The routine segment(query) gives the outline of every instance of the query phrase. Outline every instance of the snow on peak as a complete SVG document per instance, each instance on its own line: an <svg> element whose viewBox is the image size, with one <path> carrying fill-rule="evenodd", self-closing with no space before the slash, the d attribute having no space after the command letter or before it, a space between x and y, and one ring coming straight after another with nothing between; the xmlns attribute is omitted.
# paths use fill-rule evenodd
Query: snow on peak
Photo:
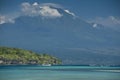
<svg viewBox="0 0 120 80"><path fill-rule="evenodd" d="M63 14L59 12L58 8L62 9L64 12L73 16L74 16L76 15L68 10L65 10L62 8L63 7L57 4L51 3L44 3L40 4L36 2L32 3L34 4L27 3L29 2L25 2L23 3L22 3L21 7L22 5L22 10L23 14L31 16L36 16L40 15L44 17L48 17L52 18L57 17L62 17L63 15Z"/></svg>
<svg viewBox="0 0 120 80"><path fill-rule="evenodd" d="M50 8L49 6L43 6L41 10L40 11L40 15L44 16L45 17L61 17L63 15L59 13L57 9Z"/></svg>
<svg viewBox="0 0 120 80"><path fill-rule="evenodd" d="M16 18L20 17L21 16L33 16L31 17L35 16L39 16L47 18L59 18L66 15L63 14L68 14L74 16L76 15L72 12L68 10L63 8L61 5L52 3L41 3L35 2L31 4L32 3L27 2L23 2L21 5L21 11L16 13L16 16L6 15L0 15L0 24L9 23L14 23Z"/></svg>
<svg viewBox="0 0 120 80"><path fill-rule="evenodd" d="M39 4L36 2L35 1L32 5L34 6L38 6Z"/></svg>
<svg viewBox="0 0 120 80"><path fill-rule="evenodd" d="M65 12L73 16L74 16L76 15L68 10L64 10Z"/></svg>
<svg viewBox="0 0 120 80"><path fill-rule="evenodd" d="M59 11L57 9L54 8L51 8L50 6L53 5L53 4L38 4L37 2L34 2L33 4L31 4L27 2L24 2L24 3L23 2L21 6L22 6L22 12L23 12L23 14L25 14L25 15L29 15L29 16L38 16L39 15L43 16L43 17L52 17L53 19L54 17L61 17L63 15L59 13ZM56 5L54 4L54 5Z"/></svg>

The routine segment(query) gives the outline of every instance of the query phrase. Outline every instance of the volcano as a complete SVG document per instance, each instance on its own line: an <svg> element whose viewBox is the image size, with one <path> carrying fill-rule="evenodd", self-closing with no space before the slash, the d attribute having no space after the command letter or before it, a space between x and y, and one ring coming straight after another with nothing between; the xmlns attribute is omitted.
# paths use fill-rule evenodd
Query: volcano
<svg viewBox="0 0 120 80"><path fill-rule="evenodd" d="M120 38L119 36L120 32L118 32L109 28L99 24L95 25L95 23L89 23L83 20L79 17L77 16L73 13L68 10L66 10L62 8L50 5L45 5L39 6L37 3L32 6L34 10L34 12L30 12L32 11L30 10L26 12L26 11L20 16L16 18L14 23L8 23L0 24L0 45L3 46L15 47L32 50L39 52L49 53L53 55L55 55L61 58L62 59L64 64L119 64L120 58L119 50L120 44Z"/></svg>

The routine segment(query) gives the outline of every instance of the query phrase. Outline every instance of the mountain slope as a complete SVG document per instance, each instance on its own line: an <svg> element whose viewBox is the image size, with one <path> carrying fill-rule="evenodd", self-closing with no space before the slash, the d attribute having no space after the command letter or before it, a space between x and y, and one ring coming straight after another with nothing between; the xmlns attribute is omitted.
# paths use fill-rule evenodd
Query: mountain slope
<svg viewBox="0 0 120 80"><path fill-rule="evenodd" d="M79 65L81 62L88 61L89 64L94 62L95 64L96 60L90 58L96 58L97 60L97 57L92 57L99 55L98 53L93 53L93 51L89 52L85 51L82 52L82 54L80 50L74 51L67 48L74 48L72 49L81 48L87 48L94 49L96 46L99 50L99 48L119 48L120 46L120 38L119 36L120 32L118 32L109 28L99 25L97 27L93 27L93 24L88 23L85 21L80 19L80 18L73 15L69 14L64 10L60 8L52 7L48 7L56 10L63 16L57 17L56 16L51 18L51 14L50 12L50 17L46 16L39 15L31 16L31 14L29 15L24 15L19 17L15 19L15 23L7 23L0 25L0 45L7 46L18 47L27 49L31 49L38 52L42 51L44 52L53 53L58 56L59 56L65 60L69 60L68 63L71 59L72 58L67 58L75 55L72 61L73 63L77 61L79 62ZM106 63L111 62L110 64L111 64L115 62L113 58L116 58L116 56L112 56L114 57L109 56L111 55L111 53L107 55L100 54L101 57L100 56L100 60L98 60L97 63L101 63L99 61L103 60L104 63L103 57L105 56L107 57L111 57L111 58L107 60L106 59ZM91 54L88 56L88 59L85 60L81 57L84 56L84 58L89 53ZM114 53L119 53L119 51L114 51ZM78 60L76 58L78 54L79 56ZM119 60L119 55L116 61ZM67 55L65 58L64 55ZM86 52L88 53L87 54L83 54L86 53ZM89 57L90 55L92 56L90 57ZM119 62L116 63L119 64Z"/></svg>
<svg viewBox="0 0 120 80"><path fill-rule="evenodd" d="M62 47L64 46L69 47L73 46L80 47L92 46L91 45L94 47L99 46L119 46L120 42L119 44L120 37L119 39L119 32L117 32L108 28L108 29L103 27L95 28L91 27L93 26L79 19L67 18L61 17L63 18L53 19L43 19L39 16L35 17L27 17L25 16L18 18L14 24L5 24L1 25L0 29L1 31L0 33L2 34L1 37L1 39L4 40L0 42L7 42L7 46L8 45L12 43L13 44L22 43L27 45L27 43L32 45L31 42L33 42L37 47L37 43L42 42L47 43L53 45L53 47L56 47L57 45ZM8 42L11 41L12 41L13 40L14 42ZM17 41L19 42L16 43L16 41ZM18 40L14 41L16 39ZM33 38L32 40L30 39ZM5 40L10 40L8 41ZM46 45L45 43L44 45ZM78 43L80 44L77 44Z"/></svg>

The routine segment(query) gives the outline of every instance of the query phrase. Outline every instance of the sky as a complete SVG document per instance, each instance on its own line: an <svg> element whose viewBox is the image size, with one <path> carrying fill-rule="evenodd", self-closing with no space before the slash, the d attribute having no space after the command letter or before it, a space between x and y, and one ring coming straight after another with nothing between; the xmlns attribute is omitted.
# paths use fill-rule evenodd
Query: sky
<svg viewBox="0 0 120 80"><path fill-rule="evenodd" d="M82 18L88 19L89 18L101 17L114 16L120 16L120 0L0 0L0 14L7 14L11 13L12 14L14 12L18 11L21 3L23 2L27 2L34 3L32 2L47 3L55 3L59 4L68 9L69 9L74 12L74 13Z"/></svg>
<svg viewBox="0 0 120 80"><path fill-rule="evenodd" d="M46 3L52 3L60 5L64 8L71 11L73 13L78 16L82 19L88 22L92 23L96 23L101 24L105 26L116 27L120 26L120 0L0 0L0 17L4 15L7 16L13 17L18 15L19 13L20 15L21 5L21 4L25 2L29 2L31 4L35 3L33 2L38 2L39 4Z"/></svg>
<svg viewBox="0 0 120 80"><path fill-rule="evenodd" d="M54 49L55 46L55 50L56 54L58 50L59 53L57 54L62 54L66 53L67 51L64 52L64 49L63 50L63 51L60 49L56 50L56 46L59 48L64 48L69 52L72 54L74 52L72 52L68 49L75 49L75 50L78 55L79 51L78 49L81 47L88 46L90 42L90 44L97 45L94 43L96 43L100 44L96 46L100 47L103 46L103 47L111 45L114 47L114 45L119 47L119 40L120 40L118 36L119 36L118 31L120 32L120 0L0 0L0 27L5 26L1 24L8 23L15 23L15 25L13 24L12 26L11 24L9 25L14 27L10 28L3 28L3 33L5 34L2 34L3 39L1 40L3 43L3 45L18 46L24 48L30 47L31 48L29 49L34 48L37 52L36 47L37 49L41 47L41 50L43 47L43 50L47 50L47 48L51 48L51 44ZM63 16L61 12L60 14L60 10L64 12L63 13L72 15L72 20L74 19L73 16L78 17L80 17L73 21L76 21L73 25L71 21L70 23L72 24L71 27L70 29L65 28L60 28L60 27L54 29L53 31L53 33L52 32L48 36L49 32L49 28L52 31L51 29L46 26L47 27L45 33L47 34L44 34L44 28L43 29L41 28L38 30L42 29L43 31L38 31L39 35L35 35L38 33L36 32L30 32L31 35L28 34L30 29L34 29L32 23L29 25L31 25L29 30L28 28L28 31L24 31L23 29L25 28L22 27L26 26L25 30L27 29L26 23L25 25L23 21L23 26L19 25L23 28L20 28L20 30L16 28L16 24L18 25L20 24L14 22L20 21L18 20L21 18L17 18L25 15L29 16L33 16L37 15L35 22L36 21L39 17L37 16L41 16L44 21L44 17L55 18L59 18ZM118 30L116 31L112 30L108 28L107 29L105 28L104 28L106 32L101 28L99 29L101 30L100 33L98 31L98 35L100 35L100 37L95 34L94 34L94 30L96 30L98 30L101 25L105 27L111 27L113 29ZM74 25L79 24L79 21L77 21L79 19L83 26L80 26L81 28L71 30L74 26ZM88 23L91 27L95 27L93 28L89 28L87 27L83 28L84 25L88 25ZM93 37L92 34L89 35L89 30L93 30L91 32L93 32ZM79 40L83 41L83 44L78 44ZM59 26L63 25L63 27L64 27L64 23L60 25L55 24L55 25ZM54 33L55 31L54 31L55 29L59 31L57 32L59 33ZM83 31L79 33L79 29L83 29ZM32 35L35 39L30 40ZM63 33L64 34L59 34L60 31L63 31ZM67 24L68 19L64 18ZM90 45L91 48L95 46ZM51 36L51 34L54 34L56 35ZM6 29L6 32L4 32L4 29ZM22 29L23 31L25 32L21 33ZM109 41L108 43L108 39L112 39ZM62 35L65 34L66 34L66 33L69 35ZM84 28L85 30L85 35L84 33ZM42 25L40 22L39 25ZM81 35L81 33L84 34L84 35ZM111 51L110 56L111 54L113 55ZM27 21L26 19L25 17L25 21ZM61 29L65 29L65 30L61 30ZM68 29L68 32L64 32L67 31ZM45 4L46 2L47 4L47 5ZM51 4L52 6L52 7L50 6ZM38 22L38 21L36 22L37 24ZM96 34L97 32L95 31L95 32ZM73 37L73 39L70 38ZM51 52L53 51L51 50L50 50ZM119 55L119 54L120 53L116 54ZM98 24L98 29L97 27ZM111 32L108 31L110 30ZM83 39L80 38L82 37ZM105 42L106 44L103 43ZM110 45L105 45L108 44ZM12 38L11 36L12 34ZM110 38L109 36L110 34ZM74 38L75 36L75 40ZM39 41L39 45L38 43Z"/></svg>

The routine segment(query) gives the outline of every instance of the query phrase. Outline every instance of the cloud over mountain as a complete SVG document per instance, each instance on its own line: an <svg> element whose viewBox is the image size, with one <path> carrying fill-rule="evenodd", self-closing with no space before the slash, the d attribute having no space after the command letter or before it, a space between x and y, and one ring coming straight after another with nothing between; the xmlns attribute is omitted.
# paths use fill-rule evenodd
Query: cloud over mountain
<svg viewBox="0 0 120 80"><path fill-rule="evenodd" d="M52 3L40 3L36 2L32 3L26 2L24 2L20 4L21 8L20 6L20 12L19 10L16 14L16 16L7 14L7 15L4 14L0 15L0 24L9 23L14 23L16 18L17 18L21 16L30 16L28 17L40 16L44 18L59 18L63 16L65 16L58 10L60 9L65 13L67 14L75 17L76 15L72 12L68 10L63 8L61 5Z"/></svg>
<svg viewBox="0 0 120 80"><path fill-rule="evenodd" d="M32 4L28 3L29 2L26 2L22 3L21 7L22 5L22 10L24 13L25 14L31 16L36 16L40 15L44 17L53 17L51 18L56 17L60 17L63 15L61 14L60 14L58 10L50 7L51 6L55 6L55 7L58 5L52 4L48 3L50 4L39 4L36 2Z"/></svg>
<svg viewBox="0 0 120 80"><path fill-rule="evenodd" d="M15 15L1 15L0 18L0 45L6 46L19 47L37 51L41 51L44 53L54 53L52 54L58 56L63 59L64 62L68 64L72 62L69 61L75 62L77 62L72 64L86 62L86 64L91 63L98 63L102 64L107 63L111 64L115 62L118 64L120 60L120 57L118 56L120 52L112 49L112 51L107 50L98 50L95 48L105 48L110 47L119 48L120 46L120 38L119 36L120 32L116 31L112 29L99 24L93 22L93 24L87 22L78 17L77 16L76 18L74 13L68 10L57 4L49 3L36 3L38 2L31 3L27 2L23 2L21 5L20 11L17 13L19 13L16 18ZM119 20L114 17L110 17L110 20L112 20L116 22L113 24L119 24ZM13 22L11 21L15 21L14 24L6 24L11 22ZM89 49L89 48L93 48L94 49ZM112 54L115 53L115 55ZM3 24L6 23L5 25ZM108 54L105 53L107 52Z"/></svg>
<svg viewBox="0 0 120 80"><path fill-rule="evenodd" d="M0 15L0 24L9 23L14 23L15 21L11 18L7 16L3 15Z"/></svg>
<svg viewBox="0 0 120 80"><path fill-rule="evenodd" d="M63 15L61 14L55 9L50 8L49 6L43 6L40 12L41 15L47 17L61 17Z"/></svg>
<svg viewBox="0 0 120 80"><path fill-rule="evenodd" d="M87 21L89 22L101 24L108 27L119 27L120 25L120 19L116 17L112 16L109 16L105 18L101 17L98 17L94 19Z"/></svg>

